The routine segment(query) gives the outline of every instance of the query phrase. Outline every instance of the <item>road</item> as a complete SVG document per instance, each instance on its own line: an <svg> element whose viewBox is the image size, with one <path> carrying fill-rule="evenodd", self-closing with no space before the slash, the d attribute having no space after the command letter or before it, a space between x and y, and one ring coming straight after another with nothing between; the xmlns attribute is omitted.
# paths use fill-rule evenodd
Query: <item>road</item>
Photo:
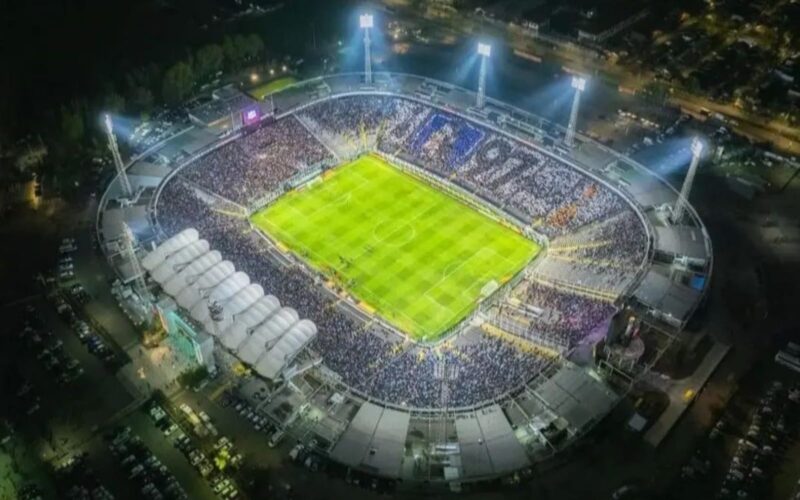
<svg viewBox="0 0 800 500"><path fill-rule="evenodd" d="M510 48L537 55L546 63L559 67L566 67L577 72L594 76L595 81L615 92L619 86L640 92L648 83L656 80L651 72L627 68L607 60L587 57L577 50L560 46L552 47L520 32L494 22L479 22L468 14L457 14L448 19L422 19L417 12L399 10L398 15L408 22L424 26L437 32L434 38L441 40L452 40L454 34L471 40L478 33L504 39ZM751 114L730 104L716 103L702 96L678 89L670 96L669 103L689 110L698 116L702 108L728 116L736 121L735 125L729 122L726 126L736 132L755 141L772 143L776 149L794 155L800 155L800 129L779 121ZM444 60L447 67L453 65L452 50ZM517 83L512 79L503 80L512 84Z"/></svg>

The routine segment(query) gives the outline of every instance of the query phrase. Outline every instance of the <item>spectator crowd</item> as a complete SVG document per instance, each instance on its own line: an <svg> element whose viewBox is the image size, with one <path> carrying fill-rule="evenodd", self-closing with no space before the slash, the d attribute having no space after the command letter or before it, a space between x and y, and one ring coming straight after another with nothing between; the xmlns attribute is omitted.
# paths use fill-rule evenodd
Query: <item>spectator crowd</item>
<svg viewBox="0 0 800 500"><path fill-rule="evenodd" d="M516 344L478 332L435 347L406 342L372 322L368 323L337 305L334 297L320 287L312 276L295 267L287 267L251 226L239 205L246 205L283 186L298 170L330 158L330 153L318 138L347 137L359 131L376 136L376 147L385 153L398 156L437 173L516 214L522 214L540 231L553 239L552 253L568 266L559 277L569 281L582 273L593 272L613 280L630 279L630 270L643 259L647 236L635 213L611 190L591 177L539 151L458 116L407 99L391 97L353 96L324 101L300 112L302 123L293 115L265 125L217 149L189 165L163 187L156 209L158 225L168 237L190 226L267 292L315 323L319 332L309 346L345 384L373 397L396 404L421 407L464 406L497 397L537 374L549 361L532 352L522 352ZM613 314L613 306L542 285L529 286L524 300L536 308L553 312L547 322L532 322L530 339L535 340L537 333L562 336L570 346L579 343L587 331Z"/></svg>

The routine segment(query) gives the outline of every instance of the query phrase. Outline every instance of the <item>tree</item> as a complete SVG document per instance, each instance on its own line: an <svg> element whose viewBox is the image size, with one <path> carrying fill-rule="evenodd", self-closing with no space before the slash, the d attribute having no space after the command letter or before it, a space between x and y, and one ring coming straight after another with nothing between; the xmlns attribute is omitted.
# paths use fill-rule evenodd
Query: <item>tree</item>
<svg viewBox="0 0 800 500"><path fill-rule="evenodd" d="M69 147L78 146L84 138L85 134L85 126L81 106L78 102L68 106L62 106L61 110L60 131L62 141Z"/></svg>
<svg viewBox="0 0 800 500"><path fill-rule="evenodd" d="M102 111L105 112L121 113L125 110L126 102L125 98L121 95L114 91L111 91L104 96L102 103Z"/></svg>
<svg viewBox="0 0 800 500"><path fill-rule="evenodd" d="M222 69L224 59L223 48L216 44L209 44L204 46L195 53L195 63L194 68L198 78L203 79L213 76L217 72Z"/></svg>
<svg viewBox="0 0 800 500"><path fill-rule="evenodd" d="M192 89L194 81L194 76L191 66L185 62L179 62L174 65L165 73L162 88L162 96L167 103L172 104L177 104L183 101L190 93Z"/></svg>
<svg viewBox="0 0 800 500"><path fill-rule="evenodd" d="M154 97L152 92L148 88L140 86L136 86L129 90L128 101L130 102L132 111L144 114L149 113L153 106L154 102Z"/></svg>
<svg viewBox="0 0 800 500"><path fill-rule="evenodd" d="M239 59L238 50L236 45L233 39L229 36L225 36L223 40L222 48L225 60L227 67L232 69L237 67L239 63Z"/></svg>
<svg viewBox="0 0 800 500"><path fill-rule="evenodd" d="M658 104L664 104L669 96L669 86L667 83L660 81L653 81L645 85L644 92L645 99Z"/></svg>
<svg viewBox="0 0 800 500"><path fill-rule="evenodd" d="M264 53L264 43L259 35L255 34L251 34L246 37L246 46L247 50L246 52L248 60L257 60L260 55Z"/></svg>

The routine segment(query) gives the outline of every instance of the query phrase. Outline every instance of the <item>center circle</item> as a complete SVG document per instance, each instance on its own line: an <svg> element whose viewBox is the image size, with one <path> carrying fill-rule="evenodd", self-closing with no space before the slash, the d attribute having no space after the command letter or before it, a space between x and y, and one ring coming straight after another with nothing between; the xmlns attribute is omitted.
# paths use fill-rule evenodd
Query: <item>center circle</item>
<svg viewBox="0 0 800 500"><path fill-rule="evenodd" d="M409 223L403 223L399 225L379 222L373 230L373 237L378 243L392 247L401 247L411 242L416 237L416 231L413 225Z"/></svg>

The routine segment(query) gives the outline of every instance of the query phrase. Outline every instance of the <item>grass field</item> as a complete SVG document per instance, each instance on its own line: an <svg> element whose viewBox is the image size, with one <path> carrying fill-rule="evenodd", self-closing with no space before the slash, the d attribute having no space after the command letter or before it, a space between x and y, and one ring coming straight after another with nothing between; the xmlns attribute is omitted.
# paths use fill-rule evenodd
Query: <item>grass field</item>
<svg viewBox="0 0 800 500"><path fill-rule="evenodd" d="M248 93L257 100L262 100L267 96L284 88L298 81L293 77L283 77L255 87L249 90Z"/></svg>
<svg viewBox="0 0 800 500"><path fill-rule="evenodd" d="M502 284L523 268L539 251L539 247L533 242L419 180L372 156L366 156L326 173L324 179L303 189L289 193L252 217L254 224L285 245L343 286L386 319L416 339L432 341L472 310L481 296L483 287L492 281Z"/></svg>

